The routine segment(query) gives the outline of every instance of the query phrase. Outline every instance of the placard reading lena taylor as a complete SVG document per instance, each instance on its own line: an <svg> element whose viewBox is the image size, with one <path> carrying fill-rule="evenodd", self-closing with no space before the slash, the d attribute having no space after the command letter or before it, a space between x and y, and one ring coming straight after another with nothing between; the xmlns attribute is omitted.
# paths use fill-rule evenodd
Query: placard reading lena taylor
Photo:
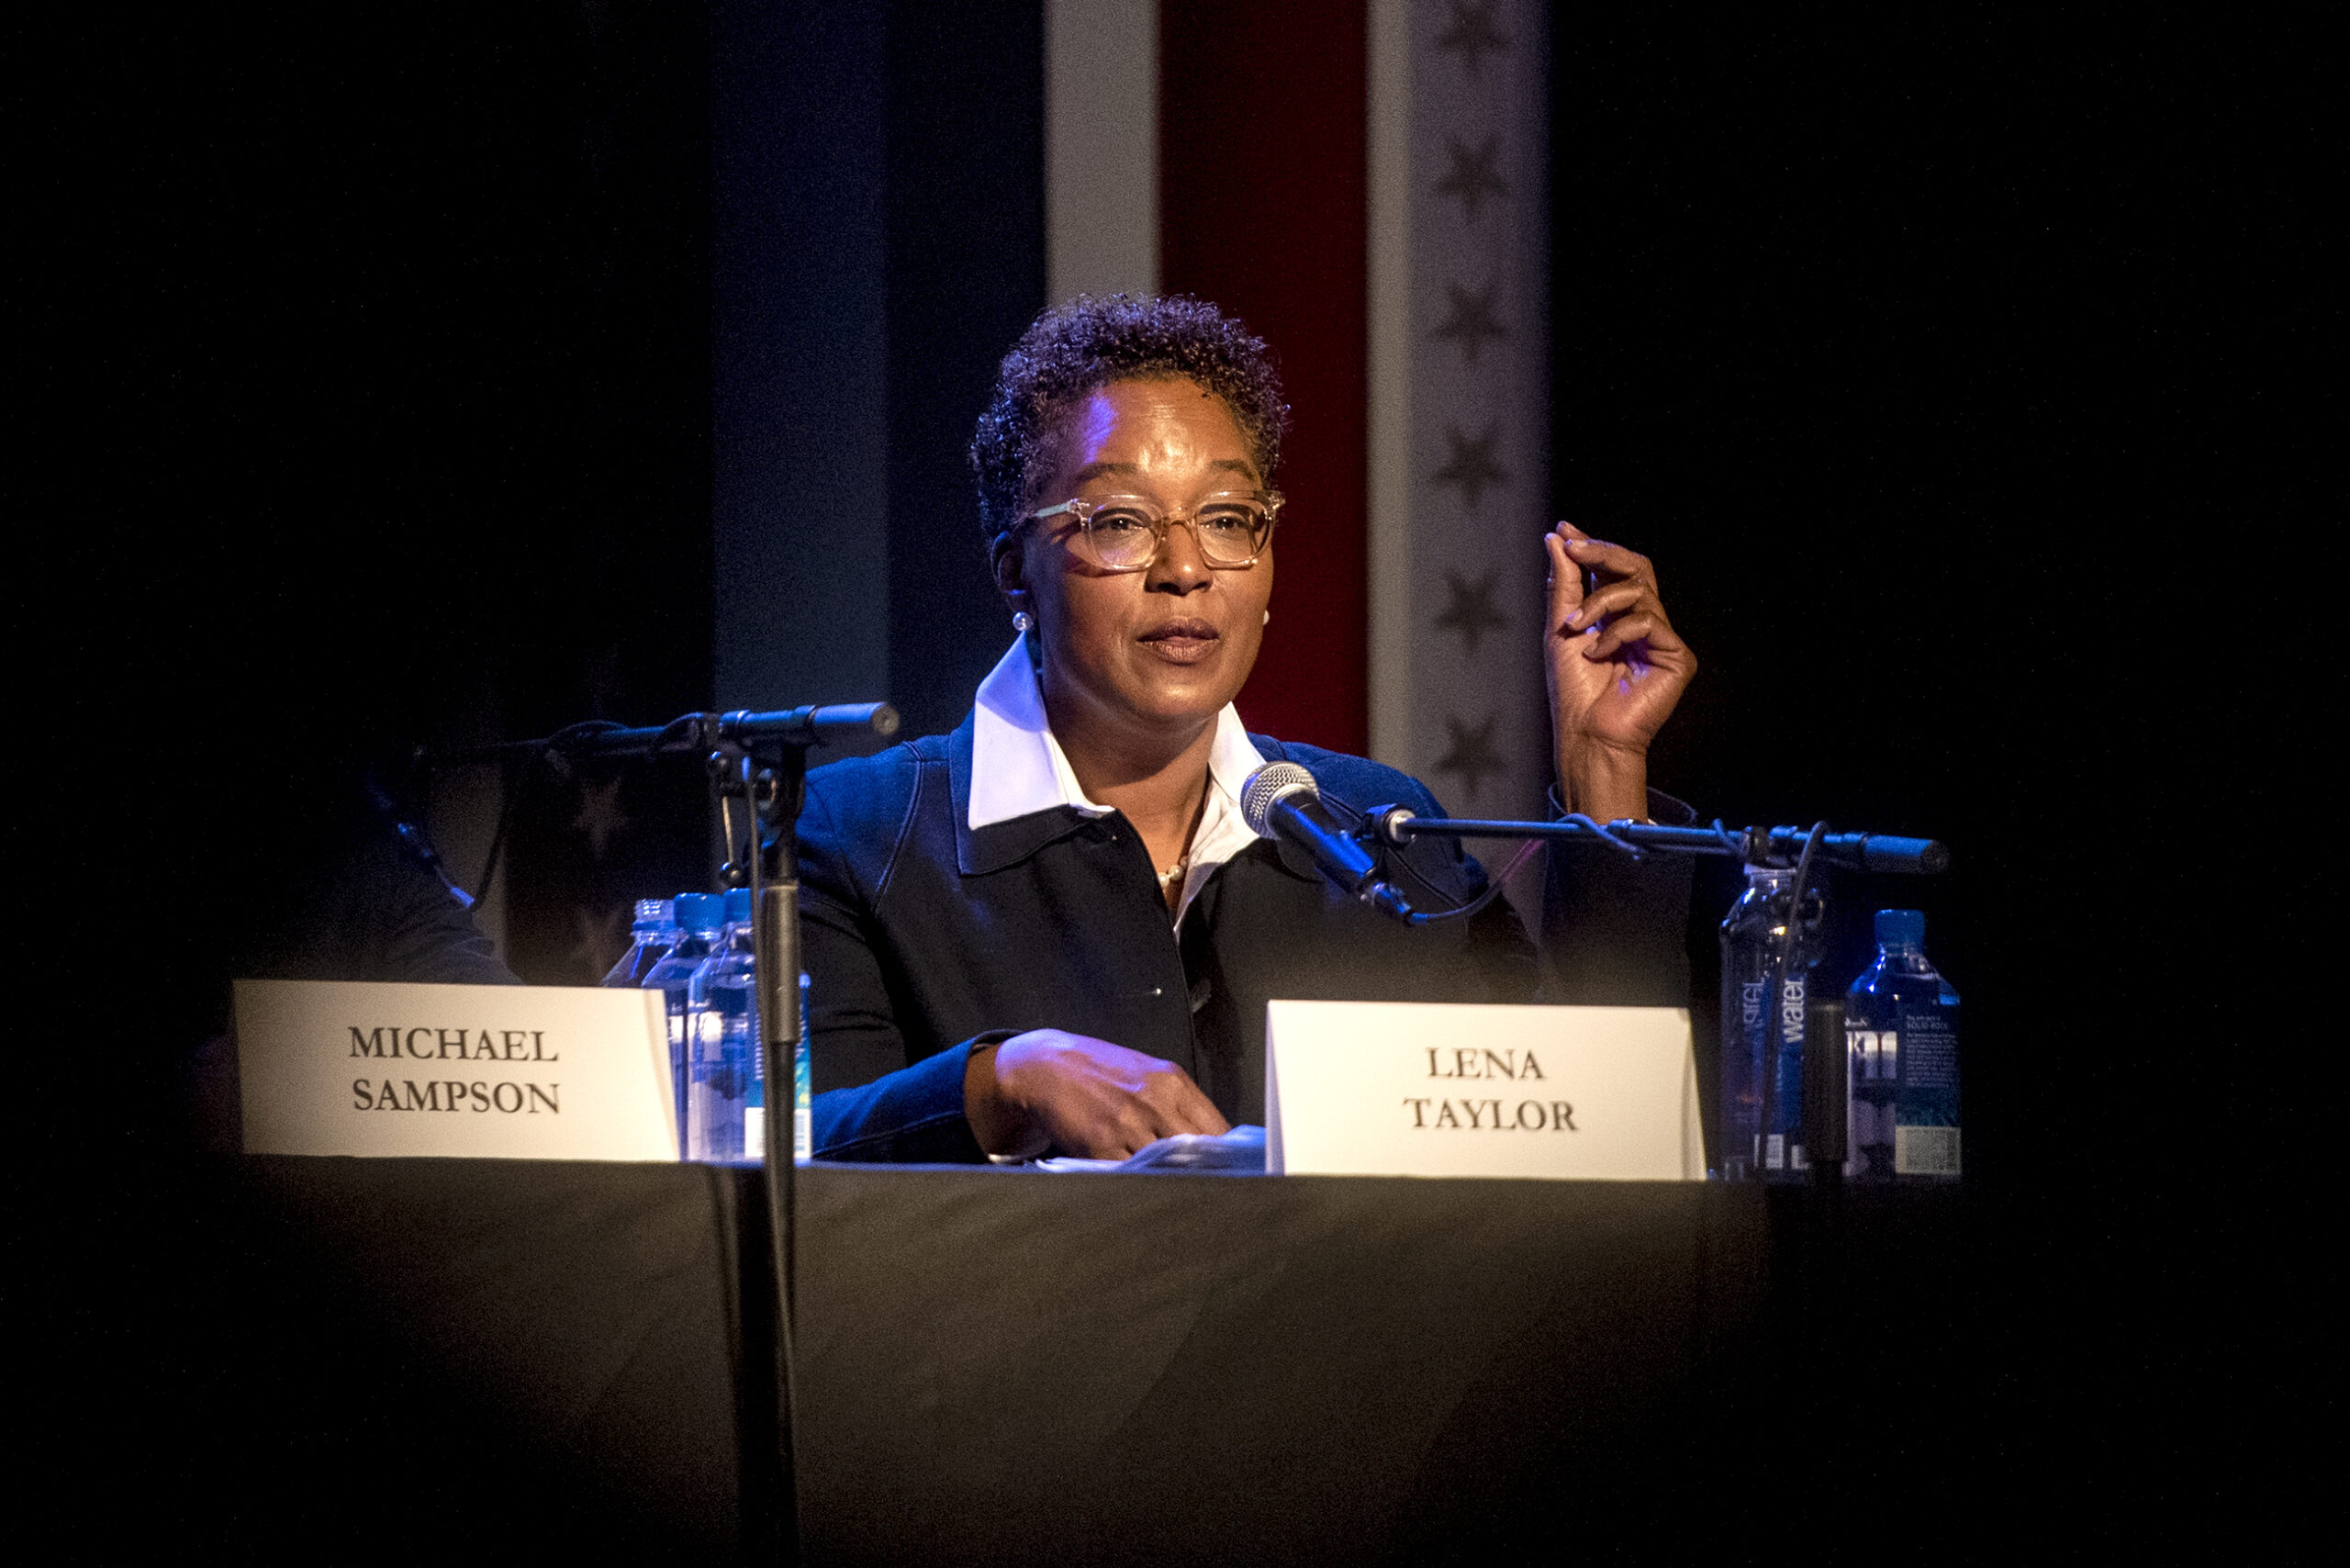
<svg viewBox="0 0 2350 1568"><path fill-rule="evenodd" d="M672 1092L660 995L633 990L241 980L234 987L245 1149L250 1153L658 1160L677 1158Z"/></svg>
<svg viewBox="0 0 2350 1568"><path fill-rule="evenodd" d="M1268 1004L1268 1170L1281 1173L1653 1181L1702 1181L1703 1154L1689 1018L1684 1009L1276 1001Z"/></svg>

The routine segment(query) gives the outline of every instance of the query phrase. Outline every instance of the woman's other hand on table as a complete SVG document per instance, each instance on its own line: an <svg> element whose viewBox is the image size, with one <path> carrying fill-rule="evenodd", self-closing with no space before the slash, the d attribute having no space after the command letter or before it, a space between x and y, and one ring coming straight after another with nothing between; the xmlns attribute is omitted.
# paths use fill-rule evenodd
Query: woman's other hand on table
<svg viewBox="0 0 2350 1568"><path fill-rule="evenodd" d="M1046 1028L973 1048L966 1072L966 1113L981 1148L991 1155L1034 1157L1050 1150L1086 1159L1123 1159L1163 1137L1181 1133L1222 1134L1229 1125L1183 1070L1172 1063L1093 1037Z"/></svg>

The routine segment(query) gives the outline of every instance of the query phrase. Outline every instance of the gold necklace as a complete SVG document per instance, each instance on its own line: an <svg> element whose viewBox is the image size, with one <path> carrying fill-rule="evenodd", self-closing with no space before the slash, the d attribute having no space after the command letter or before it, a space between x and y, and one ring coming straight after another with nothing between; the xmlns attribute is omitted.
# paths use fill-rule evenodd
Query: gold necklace
<svg viewBox="0 0 2350 1568"><path fill-rule="evenodd" d="M1192 857L1189 845L1171 868L1164 871L1155 871L1162 893L1173 887L1187 869ZM1213 784L1211 779L1203 779L1201 810L1204 809L1205 790ZM1196 811L1193 822L1193 833L1197 833L1199 822Z"/></svg>

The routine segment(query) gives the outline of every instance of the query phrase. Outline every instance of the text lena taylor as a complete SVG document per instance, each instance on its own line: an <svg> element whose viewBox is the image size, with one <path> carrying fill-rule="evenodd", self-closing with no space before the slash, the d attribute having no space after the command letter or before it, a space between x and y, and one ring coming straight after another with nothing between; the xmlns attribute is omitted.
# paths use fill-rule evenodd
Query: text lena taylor
<svg viewBox="0 0 2350 1568"><path fill-rule="evenodd" d="M1560 1100L1516 1098L1514 1104L1505 1104L1505 1093L1487 1098L1438 1095L1404 1097L1402 1106L1410 1112L1414 1129L1576 1132L1572 1103ZM1533 1050L1427 1047L1428 1078L1442 1080L1499 1080L1516 1082L1548 1081Z"/></svg>
<svg viewBox="0 0 2350 1568"><path fill-rule="evenodd" d="M508 1081L401 1080L352 1081L352 1109L359 1111L411 1111L560 1114L560 1084ZM351 1058L509 1062L555 1062L560 1053L546 1049L543 1030L513 1030L377 1027L365 1032L349 1025Z"/></svg>

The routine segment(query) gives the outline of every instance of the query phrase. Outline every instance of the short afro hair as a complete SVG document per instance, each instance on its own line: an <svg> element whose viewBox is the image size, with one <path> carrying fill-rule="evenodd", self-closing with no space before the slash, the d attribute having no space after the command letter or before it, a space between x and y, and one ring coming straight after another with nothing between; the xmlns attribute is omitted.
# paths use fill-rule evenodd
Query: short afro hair
<svg viewBox="0 0 2350 1568"><path fill-rule="evenodd" d="M1265 342L1212 304L1187 297L1119 294L1099 298L1085 294L1040 314L1002 362L992 398L979 421L969 451L989 554L992 560L1029 511L1031 474L1063 413L1095 390L1118 381L1187 377L1224 402L1246 439L1261 480L1270 487L1289 412Z"/></svg>

